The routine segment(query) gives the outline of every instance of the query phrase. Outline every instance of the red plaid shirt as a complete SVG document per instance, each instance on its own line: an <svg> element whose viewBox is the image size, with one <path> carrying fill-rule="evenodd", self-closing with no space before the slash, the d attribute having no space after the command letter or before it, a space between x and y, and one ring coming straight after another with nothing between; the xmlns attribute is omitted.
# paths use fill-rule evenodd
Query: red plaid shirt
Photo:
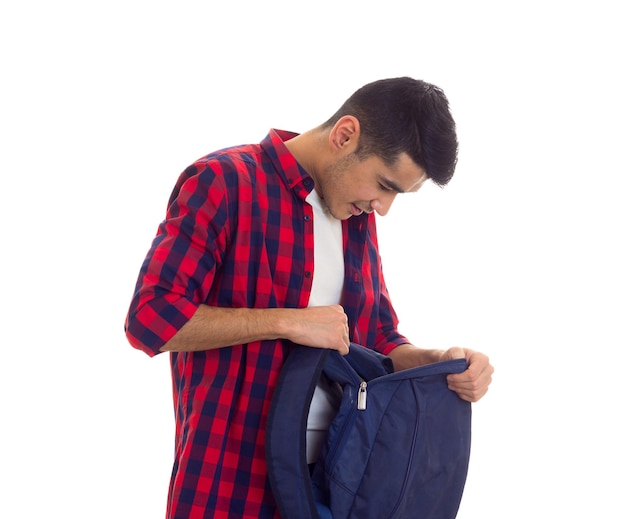
<svg viewBox="0 0 626 519"><path fill-rule="evenodd" d="M312 207L304 201L313 187L313 179L300 167L283 143L295 134L274 130L259 144L219 150L195 162L181 174L171 196L167 212L143 264L126 321L126 333L130 344L152 356L190 319L200 304L225 307L270 308L282 307L303 308L307 306L314 268ZM264 341L200 352L171 353L176 430L175 459L168 501L167 518L272 518L279 517L268 481L265 457L265 426L271 398L288 347L287 340ZM364 214L342 221L345 253L345 278L342 302L349 319L351 340L385 353L408 340L397 332L397 318L390 303L382 275L373 214Z"/></svg>

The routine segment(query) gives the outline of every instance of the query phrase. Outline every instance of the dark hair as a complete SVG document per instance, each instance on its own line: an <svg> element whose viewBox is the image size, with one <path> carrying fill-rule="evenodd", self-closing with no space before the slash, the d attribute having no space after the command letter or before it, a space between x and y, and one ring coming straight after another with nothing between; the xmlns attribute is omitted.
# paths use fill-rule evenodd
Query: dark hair
<svg viewBox="0 0 626 519"><path fill-rule="evenodd" d="M332 117L321 126L325 128L334 125L342 116L351 115L359 120L361 131L357 156L363 158L373 155L377 156L387 164L391 166L402 152L406 152L416 164L425 170L429 178L440 186L446 185L453 176L457 161L458 147L455 122L450 112L448 101L442 89L427 82L405 77L378 80L365 85L352 94Z"/></svg>

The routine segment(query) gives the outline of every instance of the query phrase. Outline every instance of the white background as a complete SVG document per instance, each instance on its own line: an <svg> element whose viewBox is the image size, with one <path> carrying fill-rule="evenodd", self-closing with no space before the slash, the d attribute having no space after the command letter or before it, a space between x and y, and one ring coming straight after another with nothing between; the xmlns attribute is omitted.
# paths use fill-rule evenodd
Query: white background
<svg viewBox="0 0 626 519"><path fill-rule="evenodd" d="M461 147L457 175L445 190L427 186L419 194L399 196L389 216L379 220L381 248L388 284L405 333L418 345L442 347L461 345L487 352L497 370L489 394L473 407L473 451L459 519L587 517L624 517L624 405L622 397L625 355L624 148L625 133L624 20L617 1L431 2L380 1L252 2L121 1L85 2L6 1L0 9L0 170L2 177L2 279L0 515L12 519L40 517L142 519L163 518L173 447L173 419L167 356L150 359L126 344L123 322L137 275L178 174L195 159L222 146L259 141L271 126L302 132L326 120L352 91L371 80L404 74L443 86L457 121Z"/></svg>

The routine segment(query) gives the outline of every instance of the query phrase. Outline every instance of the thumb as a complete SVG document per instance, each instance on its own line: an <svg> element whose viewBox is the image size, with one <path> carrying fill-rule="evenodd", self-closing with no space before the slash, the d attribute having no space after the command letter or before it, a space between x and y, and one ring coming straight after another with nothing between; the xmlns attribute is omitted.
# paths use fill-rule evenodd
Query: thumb
<svg viewBox="0 0 626 519"><path fill-rule="evenodd" d="M459 359L465 358L465 349L458 347L453 347L446 350L442 356L442 361L448 360Z"/></svg>

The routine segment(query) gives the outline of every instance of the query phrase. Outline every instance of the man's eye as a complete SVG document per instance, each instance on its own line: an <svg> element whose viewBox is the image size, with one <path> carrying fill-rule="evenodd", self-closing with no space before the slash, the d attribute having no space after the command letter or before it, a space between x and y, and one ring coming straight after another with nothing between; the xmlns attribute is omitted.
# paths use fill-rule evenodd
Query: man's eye
<svg viewBox="0 0 626 519"><path fill-rule="evenodd" d="M392 191L392 189L388 187L383 184L379 183L379 188L383 191Z"/></svg>

